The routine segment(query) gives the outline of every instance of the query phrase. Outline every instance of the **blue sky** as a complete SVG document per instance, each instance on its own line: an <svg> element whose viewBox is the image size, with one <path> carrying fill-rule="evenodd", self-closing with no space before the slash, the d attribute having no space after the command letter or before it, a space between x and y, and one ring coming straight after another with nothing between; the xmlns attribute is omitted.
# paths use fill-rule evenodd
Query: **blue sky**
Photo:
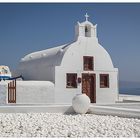
<svg viewBox="0 0 140 140"><path fill-rule="evenodd" d="M0 3L0 65L4 64L9 66L13 71L17 67L19 60L27 54L36 51L45 49L70 42L74 40L74 27L77 21L81 22L85 20L84 14L85 15L86 11L90 16L89 20L95 24L98 24L97 29L99 42L110 54L114 64L114 66L119 68L120 80L127 81L140 81L140 3L123 4L115 3L78 3L71 4L73 3L41 3L36 3L27 4L23 3L17 4Z"/></svg>

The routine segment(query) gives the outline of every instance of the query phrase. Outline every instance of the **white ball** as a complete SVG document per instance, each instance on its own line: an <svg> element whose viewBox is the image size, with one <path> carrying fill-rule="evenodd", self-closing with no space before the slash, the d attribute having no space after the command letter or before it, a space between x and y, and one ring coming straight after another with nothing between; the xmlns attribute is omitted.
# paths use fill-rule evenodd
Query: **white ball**
<svg viewBox="0 0 140 140"><path fill-rule="evenodd" d="M90 101L89 97L85 94L79 94L77 95L73 98L72 103L73 108L76 113L85 114L88 110L90 105Z"/></svg>

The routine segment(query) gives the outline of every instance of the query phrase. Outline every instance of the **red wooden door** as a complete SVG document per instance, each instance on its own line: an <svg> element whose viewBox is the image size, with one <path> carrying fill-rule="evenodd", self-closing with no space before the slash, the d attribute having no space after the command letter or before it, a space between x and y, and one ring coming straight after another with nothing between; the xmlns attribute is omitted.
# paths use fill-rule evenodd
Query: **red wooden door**
<svg viewBox="0 0 140 140"><path fill-rule="evenodd" d="M16 103L16 80L11 81L13 82L8 83L8 103Z"/></svg>
<svg viewBox="0 0 140 140"><path fill-rule="evenodd" d="M95 91L96 93L95 85L96 79L95 78L95 74L82 74L82 93L86 94L90 99L91 101L91 103L95 103L96 101L96 95Z"/></svg>

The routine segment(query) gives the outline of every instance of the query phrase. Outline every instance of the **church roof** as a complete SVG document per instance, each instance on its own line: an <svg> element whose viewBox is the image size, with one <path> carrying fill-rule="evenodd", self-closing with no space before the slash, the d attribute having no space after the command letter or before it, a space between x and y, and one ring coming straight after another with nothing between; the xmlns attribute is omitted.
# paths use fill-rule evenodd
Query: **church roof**
<svg viewBox="0 0 140 140"><path fill-rule="evenodd" d="M27 55L23 58L22 57L21 61L28 61L37 59L45 57L54 56L58 53L61 52L59 53L65 52L71 43L67 43L69 44L65 44L60 46L47 49L40 51L34 52Z"/></svg>

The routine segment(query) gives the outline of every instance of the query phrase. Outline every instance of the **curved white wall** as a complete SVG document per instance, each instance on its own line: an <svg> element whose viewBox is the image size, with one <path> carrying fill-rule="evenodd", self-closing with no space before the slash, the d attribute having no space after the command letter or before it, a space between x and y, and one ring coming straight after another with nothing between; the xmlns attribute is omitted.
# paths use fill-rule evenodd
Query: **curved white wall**
<svg viewBox="0 0 140 140"><path fill-rule="evenodd" d="M74 69L76 68L82 71L83 69L83 56L93 56L94 58L94 70L96 71L100 70L109 71L107 70L112 71L114 67L110 56L107 52L98 42L96 38L90 38L82 37L78 39L78 41L70 45L70 46L64 55L62 62L61 61L61 66L66 67L70 69Z"/></svg>

